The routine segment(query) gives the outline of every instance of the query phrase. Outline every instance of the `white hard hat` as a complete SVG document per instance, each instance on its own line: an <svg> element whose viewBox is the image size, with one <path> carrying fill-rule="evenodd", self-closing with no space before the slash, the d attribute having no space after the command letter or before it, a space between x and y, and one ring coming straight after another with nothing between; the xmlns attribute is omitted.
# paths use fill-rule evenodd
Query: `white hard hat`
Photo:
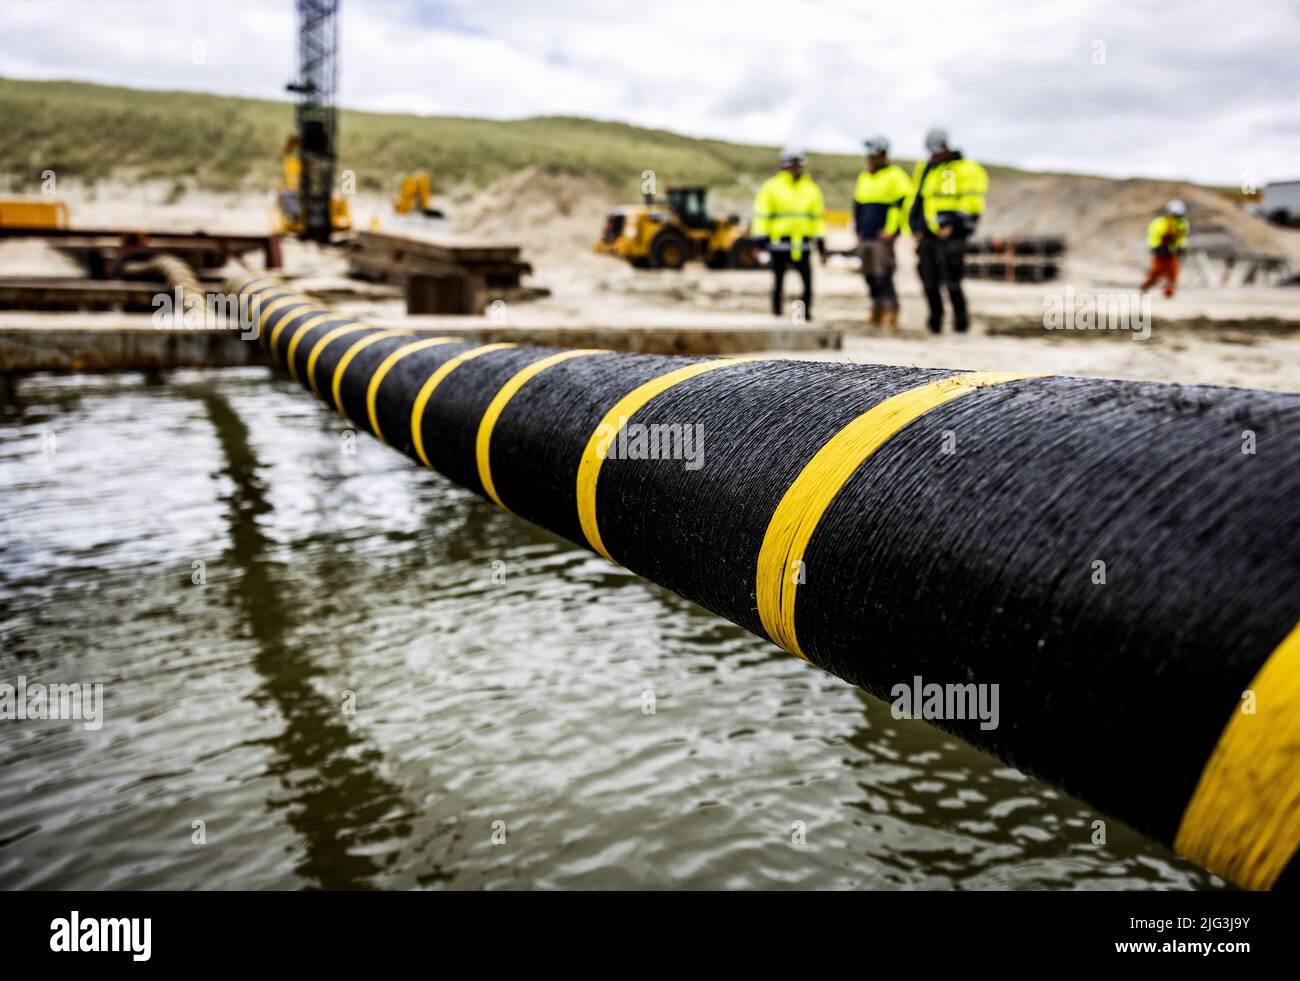
<svg viewBox="0 0 1300 981"><path fill-rule="evenodd" d="M780 154L780 162L783 167L792 164L799 164L801 165L806 163L806 153L802 147L794 146L786 146L781 149Z"/></svg>
<svg viewBox="0 0 1300 981"><path fill-rule="evenodd" d="M928 152L933 153L946 148L949 146L949 135L946 129L939 127L935 127L928 131L925 138L925 147Z"/></svg>
<svg viewBox="0 0 1300 981"><path fill-rule="evenodd" d="M1180 217L1186 214L1186 207L1184 203L1181 199L1172 199L1167 204L1166 209L1169 214Z"/></svg>
<svg viewBox="0 0 1300 981"><path fill-rule="evenodd" d="M877 135L865 140L864 145L866 153L870 155L884 154L888 154L890 147L888 139L882 135Z"/></svg>

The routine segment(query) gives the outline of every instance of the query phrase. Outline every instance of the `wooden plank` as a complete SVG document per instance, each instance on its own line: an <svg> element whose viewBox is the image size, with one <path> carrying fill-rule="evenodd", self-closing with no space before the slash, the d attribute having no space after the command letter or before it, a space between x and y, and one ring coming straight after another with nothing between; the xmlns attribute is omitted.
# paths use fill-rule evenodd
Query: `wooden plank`
<svg viewBox="0 0 1300 981"><path fill-rule="evenodd" d="M129 280L100 280L65 278L6 278L0 279L0 308L35 310L83 310L120 308L144 310L153 310L153 299L158 293L167 291L169 287L159 281Z"/></svg>
<svg viewBox="0 0 1300 981"><path fill-rule="evenodd" d="M257 343L243 340L234 331L177 331L149 329L116 330L104 328L80 329L52 329L18 330L0 329L0 374L21 374L42 371L105 371L158 369L188 367L232 367L264 363L264 355Z"/></svg>
<svg viewBox="0 0 1300 981"><path fill-rule="evenodd" d="M467 314L476 312L474 292L466 278L458 275L446 276L412 275L406 279L405 296L407 314Z"/></svg>
<svg viewBox="0 0 1300 981"><path fill-rule="evenodd" d="M125 236L142 236L151 242L165 240L173 242L188 241L220 242L252 248L261 248L271 235L263 234L209 232L205 231L183 232L172 230L153 231L139 228L105 228L75 227L56 229L13 228L0 226L0 237L31 237L75 241L83 240L97 244L118 242Z"/></svg>
<svg viewBox="0 0 1300 981"><path fill-rule="evenodd" d="M262 251L267 268L280 268L280 246L278 236L240 233L224 233L160 231L155 232L144 229L125 229L81 228L54 229L0 228L0 237L21 237L45 239L51 246L76 256L95 274L108 270L121 254L137 249L147 249L157 252L170 252L186 259L194 266L213 266L223 264L227 258L258 250Z"/></svg>
<svg viewBox="0 0 1300 981"><path fill-rule="evenodd" d="M515 245L475 242L443 236L423 235L402 235L373 231L361 231L356 234L349 244L349 249L358 249L370 252L386 252L419 256L439 261L462 263L493 262L508 262L517 260L521 248Z"/></svg>
<svg viewBox="0 0 1300 981"><path fill-rule="evenodd" d="M425 259L412 256L395 257L353 253L349 255L349 269L368 278L401 280L411 275L479 275L501 279L512 285L517 284L521 276L532 273L532 267L526 263L463 264Z"/></svg>
<svg viewBox="0 0 1300 981"><path fill-rule="evenodd" d="M183 367L221 367L265 363L260 345L231 330L166 330L155 328L150 314L113 313L69 314L5 313L0 313L0 374L19 374L40 371L70 371L132 370ZM613 320L584 323L555 319L516 323L494 323L490 318L473 316L416 316L369 320L377 327L460 337L481 343L500 342L666 354L730 354L775 351L840 350L843 332L829 327L796 324L774 318L690 316L634 325Z"/></svg>

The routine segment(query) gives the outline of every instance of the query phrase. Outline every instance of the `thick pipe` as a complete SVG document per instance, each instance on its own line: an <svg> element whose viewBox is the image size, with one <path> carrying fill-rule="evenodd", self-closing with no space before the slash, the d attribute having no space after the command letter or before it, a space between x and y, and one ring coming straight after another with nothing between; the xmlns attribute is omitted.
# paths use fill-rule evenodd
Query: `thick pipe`
<svg viewBox="0 0 1300 981"><path fill-rule="evenodd" d="M179 301L179 313L183 314L193 309L203 311L206 300L206 292L192 267L182 259L169 253L158 253L151 256L127 262L122 269L125 276L160 276L174 290Z"/></svg>
<svg viewBox="0 0 1300 981"><path fill-rule="evenodd" d="M1268 888L1296 881L1300 819L1300 396L1238 389L1073 378L735 358L710 360L487 344L382 331L317 304L276 282L249 273L231 285L258 298L264 342L272 359L356 426L511 511L612 559L887 701L921 693L911 713L1121 819L1243 887ZM998 692L999 725L989 717L932 718L931 684L952 697ZM677 459L644 459L653 444Z"/></svg>

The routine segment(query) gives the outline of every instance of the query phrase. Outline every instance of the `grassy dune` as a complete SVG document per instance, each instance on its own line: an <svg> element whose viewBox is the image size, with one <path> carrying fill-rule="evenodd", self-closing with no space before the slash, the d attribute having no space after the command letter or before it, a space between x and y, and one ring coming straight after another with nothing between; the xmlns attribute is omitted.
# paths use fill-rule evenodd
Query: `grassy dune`
<svg viewBox="0 0 1300 981"><path fill-rule="evenodd" d="M179 186L223 191L267 187L278 178L280 152L293 124L292 103L183 92L150 91L66 81L40 82L0 78L0 167L11 191L36 191L44 169L77 180L136 179L173 180ZM402 175L416 169L430 169L437 190L480 186L530 165L565 167L595 173L634 198L644 170L654 169L661 181L702 183L730 196L747 191L774 169L775 148L691 138L667 131L573 117L539 117L506 121L453 117L370 113L344 110L340 119L340 166L355 170L360 189L391 193ZM857 155L812 154L812 166L833 207L846 207L853 177L862 166ZM989 168L995 173L1021 173L1008 168Z"/></svg>

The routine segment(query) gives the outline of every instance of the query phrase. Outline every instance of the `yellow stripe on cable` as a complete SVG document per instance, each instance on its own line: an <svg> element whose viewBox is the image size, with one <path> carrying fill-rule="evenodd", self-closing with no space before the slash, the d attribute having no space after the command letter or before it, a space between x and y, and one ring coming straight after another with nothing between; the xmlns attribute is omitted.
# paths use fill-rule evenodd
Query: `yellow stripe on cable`
<svg viewBox="0 0 1300 981"><path fill-rule="evenodd" d="M245 287L245 290L249 291L254 299L268 300L273 298L294 297L300 297L305 300L307 299L285 283L270 283L264 286Z"/></svg>
<svg viewBox="0 0 1300 981"><path fill-rule="evenodd" d="M246 286L249 282L253 282L259 280L264 280L271 283L279 283L282 281L275 276L268 274L268 270L251 270L245 269L243 272L234 278L234 282Z"/></svg>
<svg viewBox="0 0 1300 981"><path fill-rule="evenodd" d="M520 370L505 383L490 402L481 420L477 435L476 450L478 473L485 492L499 507L506 508L496 490L492 479L490 463L490 449L492 432L499 417L514 395L532 378L549 367L574 358L608 352L597 349L576 349L546 356Z"/></svg>
<svg viewBox="0 0 1300 981"><path fill-rule="evenodd" d="M259 313L264 312L263 308L283 300L301 299L306 303L306 298L301 296L291 289L280 284L250 291L251 297L254 302ZM264 324L265 318L259 317L259 322Z"/></svg>
<svg viewBox="0 0 1300 981"><path fill-rule="evenodd" d="M294 333L287 356L290 356L296 346L293 342L299 334L302 334L338 315L329 313L311 315L305 320L300 322ZM288 325L294 321L297 317L284 317L276 326L271 334L269 344L270 351L273 361L279 362L277 351L279 338Z"/></svg>
<svg viewBox="0 0 1300 981"><path fill-rule="evenodd" d="M252 298L265 302L274 299L289 297L299 298L307 302L313 302L284 283L269 283L263 286L245 286L244 290L250 294Z"/></svg>
<svg viewBox="0 0 1300 981"><path fill-rule="evenodd" d="M682 382L705 373L739 364L761 359L761 355L695 363L666 373L643 384L620 399L604 416L587 443L580 462L577 478L577 509L581 528L590 546L598 553L611 561L615 561L604 546L600 533L596 510L596 491L601 468L609 445L629 418L654 397Z"/></svg>
<svg viewBox="0 0 1300 981"><path fill-rule="evenodd" d="M252 299L259 300L268 303L273 300L299 299L304 301L308 299L293 288L279 283L272 283L272 285L260 287L253 287L251 291Z"/></svg>
<svg viewBox="0 0 1300 981"><path fill-rule="evenodd" d="M305 338L310 331L299 329L294 331L286 350L286 359L287 367L292 378L296 381L300 381L297 370L295 358L297 349L301 340ZM335 313L323 315L324 319L319 322L323 323L331 319L337 320L346 319ZM318 325L313 323L313 327Z"/></svg>
<svg viewBox="0 0 1300 981"><path fill-rule="evenodd" d="M244 273L232 278L229 283L235 293L243 292L249 289L260 280L268 285L284 285L277 280L254 271L245 271Z"/></svg>
<svg viewBox="0 0 1300 981"><path fill-rule="evenodd" d="M935 407L988 386L1039 376L1005 372L971 372L931 382L892 396L850 422L822 446L787 489L770 520L761 547L756 570L756 600L763 628L773 641L788 652L807 660L798 642L795 629L795 596L806 548L824 513L849 477L873 453L902 428Z"/></svg>
<svg viewBox="0 0 1300 981"><path fill-rule="evenodd" d="M413 445L418 457L426 467L433 469L423 445L422 432L423 415L426 406L438 385L456 368L467 361L492 352L517 346L516 344L503 342L484 345L461 353L450 359L433 372L420 389L413 404L410 425Z"/></svg>
<svg viewBox="0 0 1300 981"><path fill-rule="evenodd" d="M1296 854L1300 839L1300 625L1296 626L1272 653L1254 677L1248 690L1254 694L1255 714L1246 714L1239 703L1219 738L1184 813L1175 840L1176 850L1236 883L1251 889L1270 889Z"/></svg>
<svg viewBox="0 0 1300 981"><path fill-rule="evenodd" d="M337 338L363 330L375 330L371 325L360 323L354 321L333 328L316 341L308 357L306 368L308 381L313 394L319 397L319 391L315 376L315 366L318 359L328 345Z"/></svg>
<svg viewBox="0 0 1300 981"><path fill-rule="evenodd" d="M309 302L294 293L286 296L280 296L264 306L259 303L259 333L263 346L267 347L265 330L267 318L279 309L294 302Z"/></svg>
<svg viewBox="0 0 1300 981"><path fill-rule="evenodd" d="M377 415L377 396L380 385L386 376L397 363L406 356L431 347L455 342L463 339L452 337L434 337L404 345L388 355L378 367L368 383L366 399L367 411L372 433L383 444L387 445Z"/></svg>
<svg viewBox="0 0 1300 981"><path fill-rule="evenodd" d="M257 294L274 291L280 293L293 292L292 288L284 282L267 277L255 277L248 279L238 286L238 292L248 291Z"/></svg>
<svg viewBox="0 0 1300 981"><path fill-rule="evenodd" d="M386 330L372 334L353 343L342 356L336 366L333 376L331 391L332 400L337 410L346 418L341 402L341 383L346 370L354 358L363 350L374 343L385 338L410 336L409 331L393 330Z"/></svg>

